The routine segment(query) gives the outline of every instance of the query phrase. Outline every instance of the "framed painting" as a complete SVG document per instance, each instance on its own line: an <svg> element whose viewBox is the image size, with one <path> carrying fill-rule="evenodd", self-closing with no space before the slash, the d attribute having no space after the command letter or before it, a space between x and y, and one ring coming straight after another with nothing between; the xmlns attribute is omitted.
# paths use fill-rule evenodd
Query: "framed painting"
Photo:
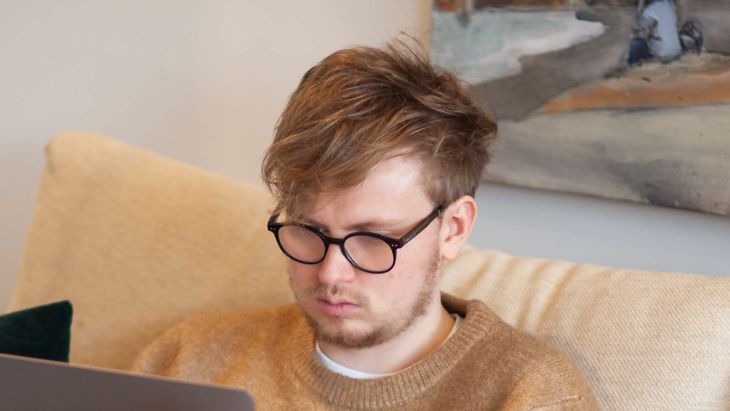
<svg viewBox="0 0 730 411"><path fill-rule="evenodd" d="M477 98L498 120L499 132L492 163L484 177L493 182L592 195L726 215L730 214L730 23L730 0L436 0L433 11L432 59L435 64L455 72L467 83Z"/></svg>

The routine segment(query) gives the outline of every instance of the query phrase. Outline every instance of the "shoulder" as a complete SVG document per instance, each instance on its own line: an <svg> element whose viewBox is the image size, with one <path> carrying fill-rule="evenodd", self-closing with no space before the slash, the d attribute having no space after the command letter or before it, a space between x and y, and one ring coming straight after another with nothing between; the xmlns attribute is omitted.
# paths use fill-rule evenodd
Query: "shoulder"
<svg viewBox="0 0 730 411"><path fill-rule="evenodd" d="M150 374L185 377L190 364L195 364L196 374L207 361L219 363L226 358L237 356L251 347L260 346L280 334L290 332L293 328L306 324L298 308L292 304L263 309L251 309L217 310L195 315L170 328L143 350L131 366L132 371Z"/></svg>
<svg viewBox="0 0 730 411"><path fill-rule="evenodd" d="M590 410L599 409L593 393L580 370L568 357L548 342L513 327L498 319L492 325L490 330L475 348L480 353L480 357L491 359L483 365L489 369L490 374L502 382L501 391L506 395L506 409L532 409L549 410L553 409L568 410L573 409ZM468 311L477 310L484 310L499 318L482 303L469 302Z"/></svg>
<svg viewBox="0 0 730 411"><path fill-rule="evenodd" d="M171 330L178 330L186 339L195 338L212 338L241 336L243 331L248 332L258 330L269 332L278 327L301 320L300 310L293 304L272 307L217 310L195 315L174 326Z"/></svg>
<svg viewBox="0 0 730 411"><path fill-rule="evenodd" d="M528 334L512 329L512 340L515 346L512 352L513 364L517 372L514 385L510 390L510 400L520 404L524 404L526 409L558 409L563 410L575 409L588 410L599 409L592 390L586 381L582 373L568 357L550 344Z"/></svg>

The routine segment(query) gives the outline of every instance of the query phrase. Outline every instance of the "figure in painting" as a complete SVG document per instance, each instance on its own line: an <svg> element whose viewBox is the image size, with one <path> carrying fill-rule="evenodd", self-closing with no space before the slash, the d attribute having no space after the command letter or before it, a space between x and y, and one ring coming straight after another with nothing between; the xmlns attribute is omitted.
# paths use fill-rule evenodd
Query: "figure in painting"
<svg viewBox="0 0 730 411"><path fill-rule="evenodd" d="M703 35L698 21L692 20L688 20L683 25L679 33L681 45L684 52L694 52L699 55L703 46Z"/></svg>
<svg viewBox="0 0 730 411"><path fill-rule="evenodd" d="M643 61L656 58L666 63L678 58L682 52L678 29L677 7L673 0L639 0L635 29L639 33L631 41L627 64L632 65L639 64Z"/></svg>

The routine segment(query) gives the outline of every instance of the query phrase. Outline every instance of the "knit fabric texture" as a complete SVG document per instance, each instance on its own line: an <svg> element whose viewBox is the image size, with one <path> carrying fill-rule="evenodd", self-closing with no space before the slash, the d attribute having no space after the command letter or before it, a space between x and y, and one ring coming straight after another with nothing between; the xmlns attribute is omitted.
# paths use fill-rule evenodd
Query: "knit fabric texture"
<svg viewBox="0 0 730 411"><path fill-rule="evenodd" d="M475 300L469 302L444 294L442 300L448 311L464 316L464 320L455 334L427 358L392 376L365 380L354 379L331 372L318 361L314 354L314 333L295 304L261 310L220 311L195 317L173 328L145 349L135 362L133 371L197 381L243 387L252 394L258 410L311 410L332 409L355 410L446 410L599 410L591 390L576 367L564 356L546 343L508 326L481 302Z"/></svg>

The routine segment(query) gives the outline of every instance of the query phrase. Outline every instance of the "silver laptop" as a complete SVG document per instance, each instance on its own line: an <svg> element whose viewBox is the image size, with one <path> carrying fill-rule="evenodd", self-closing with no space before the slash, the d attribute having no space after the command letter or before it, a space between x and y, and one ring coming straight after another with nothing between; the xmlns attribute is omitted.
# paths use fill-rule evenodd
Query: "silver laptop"
<svg viewBox="0 0 730 411"><path fill-rule="evenodd" d="M148 411L172 410L179 411L253 411L253 402L249 394L242 390L227 387L194 383L130 373L0 354L0 411L38 411L43 410L72 411Z"/></svg>

